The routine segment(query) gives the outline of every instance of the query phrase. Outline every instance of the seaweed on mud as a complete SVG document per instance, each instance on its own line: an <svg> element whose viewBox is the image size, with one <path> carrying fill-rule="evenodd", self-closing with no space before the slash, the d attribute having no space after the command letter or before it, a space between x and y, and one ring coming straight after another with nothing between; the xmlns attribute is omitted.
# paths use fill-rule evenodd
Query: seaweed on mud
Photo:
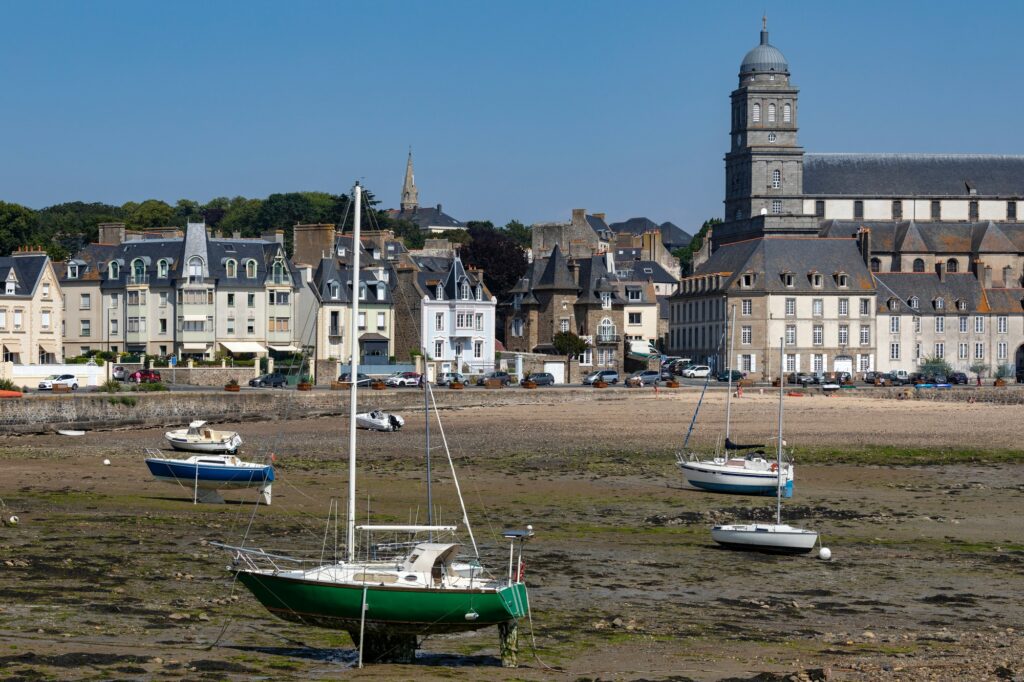
<svg viewBox="0 0 1024 682"><path fill-rule="evenodd" d="M947 595L939 593L917 600L923 603L938 604L950 606L973 606L977 604L977 595L965 594L959 594Z"/></svg>
<svg viewBox="0 0 1024 682"><path fill-rule="evenodd" d="M27 665L39 665L62 668L76 668L86 666L109 666L119 664L140 664L148 662L149 658L144 656L113 654L89 652L71 652L63 654L51 655L37 654L33 652L27 652L22 654L0 657L0 667L16 664Z"/></svg>
<svg viewBox="0 0 1024 682"><path fill-rule="evenodd" d="M698 524L702 525L734 521L738 519L753 521L773 521L776 516L775 506L761 507L731 507L695 512L684 512L674 515L658 514L646 517L643 522L657 526L691 524ZM839 509L821 506L794 505L786 507L786 517L790 520L813 519L823 519L841 521L870 520L880 520L884 517L898 516L903 514L892 512L866 512L850 509Z"/></svg>

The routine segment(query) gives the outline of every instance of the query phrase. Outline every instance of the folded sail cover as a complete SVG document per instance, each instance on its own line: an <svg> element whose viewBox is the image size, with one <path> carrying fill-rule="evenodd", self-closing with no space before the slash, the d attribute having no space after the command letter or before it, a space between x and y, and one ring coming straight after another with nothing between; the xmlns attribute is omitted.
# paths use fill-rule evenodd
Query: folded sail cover
<svg viewBox="0 0 1024 682"><path fill-rule="evenodd" d="M728 450L743 450L748 449L763 448L765 444L739 444L733 443L728 437L725 442L725 448Z"/></svg>

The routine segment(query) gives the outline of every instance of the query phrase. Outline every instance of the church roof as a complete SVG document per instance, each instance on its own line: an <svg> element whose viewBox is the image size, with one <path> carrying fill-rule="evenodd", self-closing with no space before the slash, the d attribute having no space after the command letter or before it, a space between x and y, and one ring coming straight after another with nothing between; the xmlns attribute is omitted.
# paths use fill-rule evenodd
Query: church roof
<svg viewBox="0 0 1024 682"><path fill-rule="evenodd" d="M968 154L805 154L803 168L804 195L889 197L936 196L1019 196L1024 194L1024 156Z"/></svg>
<svg viewBox="0 0 1024 682"><path fill-rule="evenodd" d="M456 229L466 228L464 223L443 212L442 205L438 203L437 207L418 207L411 209L389 210L390 217L400 220L407 220L423 230L429 227L440 227Z"/></svg>

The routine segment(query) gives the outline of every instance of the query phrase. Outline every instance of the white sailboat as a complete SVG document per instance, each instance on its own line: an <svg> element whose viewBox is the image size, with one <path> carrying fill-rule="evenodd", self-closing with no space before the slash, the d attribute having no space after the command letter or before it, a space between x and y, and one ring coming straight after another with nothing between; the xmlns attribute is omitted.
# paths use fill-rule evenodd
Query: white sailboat
<svg viewBox="0 0 1024 682"><path fill-rule="evenodd" d="M531 528L503 532L510 545L507 573L491 574L482 567L450 454L448 460L474 557L459 559L460 543L440 538L452 535L457 526L434 525L429 484L427 525L356 525L356 477L357 381L350 388L348 507L346 554L344 560L303 560L248 548L226 547L234 551L236 576L272 614L287 621L348 631L359 650L359 661L413 662L420 638L433 634L470 631L493 626L499 627L503 665L515 667L518 642L517 621L528 614L529 604L521 556L523 543L533 535ZM353 292L357 292L359 267L362 188L357 184L354 191ZM359 295L352 295L351 329L358 329ZM409 538L402 542L370 542L372 533ZM358 343L352 339L351 376L358 376ZM430 384L424 381L425 401L429 407ZM367 539L357 552L357 531ZM428 429L427 477L430 481L429 436ZM416 534L427 534L427 541L416 541Z"/></svg>
<svg viewBox="0 0 1024 682"><path fill-rule="evenodd" d="M732 368L728 367L728 385L725 428L724 451L708 459L694 452L685 450L677 455L677 465L691 486L715 492L752 495L775 495L781 486L783 497L792 497L794 478L794 464L786 459L770 459L765 456L763 444L736 444L730 438L732 383ZM731 363L734 356L735 326L735 306L732 307L730 327L731 333L727 364ZM710 378L710 374L705 384L705 391Z"/></svg>
<svg viewBox="0 0 1024 682"><path fill-rule="evenodd" d="M777 488L776 520L775 524L757 523L720 525L712 527L711 535L714 541L727 547L748 550L798 554L810 552L818 541L818 531L802 529L781 523L782 487L781 482ZM781 467L783 446L783 407L784 385L780 381L777 445L776 451L777 461ZM780 357L784 354L784 346L780 338ZM783 366L780 358L780 377Z"/></svg>

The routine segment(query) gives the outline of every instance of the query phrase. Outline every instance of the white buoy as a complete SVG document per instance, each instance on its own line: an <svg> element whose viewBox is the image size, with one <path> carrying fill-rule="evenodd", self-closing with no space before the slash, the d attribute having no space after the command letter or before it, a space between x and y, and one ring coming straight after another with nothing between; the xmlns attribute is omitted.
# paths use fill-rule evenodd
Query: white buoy
<svg viewBox="0 0 1024 682"><path fill-rule="evenodd" d="M826 561L830 560L831 556L831 552L829 548L823 546L820 550L818 555L819 559Z"/></svg>
<svg viewBox="0 0 1024 682"><path fill-rule="evenodd" d="M105 466L109 466L111 463L109 459L104 459L103 461L103 465Z"/></svg>
<svg viewBox="0 0 1024 682"><path fill-rule="evenodd" d="M12 515L8 520L9 525L13 526L18 524L19 520L17 516L16 515Z"/></svg>

